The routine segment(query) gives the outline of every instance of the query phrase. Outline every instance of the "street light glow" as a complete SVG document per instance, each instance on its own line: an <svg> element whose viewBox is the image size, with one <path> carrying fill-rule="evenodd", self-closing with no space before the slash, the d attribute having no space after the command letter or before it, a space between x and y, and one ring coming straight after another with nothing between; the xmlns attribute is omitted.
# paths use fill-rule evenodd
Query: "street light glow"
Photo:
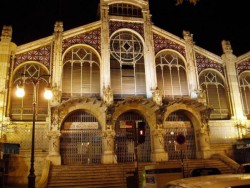
<svg viewBox="0 0 250 188"><path fill-rule="evenodd" d="M25 93L24 87L22 86L17 86L16 92L16 96L20 98L24 97Z"/></svg>
<svg viewBox="0 0 250 188"><path fill-rule="evenodd" d="M45 99L49 100L52 99L53 96L51 88L47 87L45 89L44 95Z"/></svg>

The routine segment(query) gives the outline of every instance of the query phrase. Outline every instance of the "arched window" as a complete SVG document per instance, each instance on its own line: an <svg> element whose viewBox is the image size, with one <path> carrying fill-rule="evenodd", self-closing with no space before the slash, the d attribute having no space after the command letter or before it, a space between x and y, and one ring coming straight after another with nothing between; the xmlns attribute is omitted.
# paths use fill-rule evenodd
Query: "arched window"
<svg viewBox="0 0 250 188"><path fill-rule="evenodd" d="M210 117L212 119L229 119L230 117L229 102L228 97L225 86L222 76L218 73L212 70L207 70L200 73L199 78L200 86L205 92L206 90L206 94L207 104L213 108L213 110Z"/></svg>
<svg viewBox="0 0 250 188"><path fill-rule="evenodd" d="M24 83L25 91L25 95L23 98L19 98L15 95L16 87L21 82L24 74L26 78L27 77L39 77L39 76L48 74L48 72L42 66L37 63L28 63L30 64L26 64L18 69L15 73L14 77L13 78L12 86L13 90L11 98L11 116L12 120L32 120L33 114L33 89L33 84L29 81L28 80ZM45 87L47 87L49 82L49 77L42 77L40 81L37 84L36 88L38 95L37 93L36 106L36 120L38 121L45 120L47 116L48 106L48 101L43 97Z"/></svg>
<svg viewBox="0 0 250 188"><path fill-rule="evenodd" d="M249 116L250 114L250 72L244 72L240 75L239 79L240 85L240 89L242 97L243 104L244 108L244 114Z"/></svg>
<svg viewBox="0 0 250 188"><path fill-rule="evenodd" d="M157 81L159 89L161 90L164 97L169 97L173 98L183 96L188 96L188 85L187 81L186 68L184 63L177 53L170 51L163 51L158 54L155 61L156 65Z"/></svg>
<svg viewBox="0 0 250 188"><path fill-rule="evenodd" d="M63 64L62 95L62 99L67 99L71 97L78 97L82 96L91 97L100 97L100 65L99 60L96 54L90 49L82 46L78 46L74 47L67 52L64 57Z"/></svg>
<svg viewBox="0 0 250 188"><path fill-rule="evenodd" d="M133 5L121 3L117 4L114 4L110 5L109 10L109 15L122 16L129 17L133 17L142 18L143 16L142 17L142 12L141 8Z"/></svg>
<svg viewBox="0 0 250 188"><path fill-rule="evenodd" d="M111 55L110 60L111 82L115 100L116 99L124 98L128 96L146 96L145 70L144 66L143 49L143 45L139 38L134 34L130 32L124 31L126 32L121 32L117 33L111 38L110 45L110 49Z"/></svg>

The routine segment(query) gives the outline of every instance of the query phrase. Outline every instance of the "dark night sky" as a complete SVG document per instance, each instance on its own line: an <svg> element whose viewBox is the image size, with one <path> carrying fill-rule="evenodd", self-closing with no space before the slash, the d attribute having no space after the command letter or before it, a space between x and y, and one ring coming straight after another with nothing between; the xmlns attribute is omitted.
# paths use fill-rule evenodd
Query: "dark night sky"
<svg viewBox="0 0 250 188"><path fill-rule="evenodd" d="M250 51L250 29L249 25L250 17L249 4L248 0L200 0L195 6L185 2L179 6L175 6L175 0L150 0L150 9L152 16L152 20L155 25L177 36L182 37L182 30L188 30L193 34L193 38L196 44L201 47L218 55L222 55L221 41L225 39L230 41L233 49L234 54L238 56ZM0 5L0 24L1 30L3 25L12 25L13 29L13 42L19 45L49 36L53 33L54 25L55 21L62 20L64 24L64 30L70 29L90 23L99 20L97 16L97 12L99 0L73 0L69 1L61 0L21 0L17 1L3 1Z"/></svg>

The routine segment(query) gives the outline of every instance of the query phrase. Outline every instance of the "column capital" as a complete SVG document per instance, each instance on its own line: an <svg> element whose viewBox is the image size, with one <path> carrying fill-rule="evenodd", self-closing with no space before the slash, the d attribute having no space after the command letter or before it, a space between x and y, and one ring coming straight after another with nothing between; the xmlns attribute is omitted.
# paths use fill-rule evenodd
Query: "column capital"
<svg viewBox="0 0 250 188"><path fill-rule="evenodd" d="M47 137L52 138L56 138L61 136L61 132L58 130L56 131L48 131L47 133Z"/></svg>

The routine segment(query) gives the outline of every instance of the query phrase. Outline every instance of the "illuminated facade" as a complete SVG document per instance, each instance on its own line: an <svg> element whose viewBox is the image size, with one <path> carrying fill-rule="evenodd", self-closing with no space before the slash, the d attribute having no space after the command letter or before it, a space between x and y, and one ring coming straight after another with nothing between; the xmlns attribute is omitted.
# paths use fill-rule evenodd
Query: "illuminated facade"
<svg viewBox="0 0 250 188"><path fill-rule="evenodd" d="M64 31L62 22L56 22L53 35L42 39L18 46L12 40L12 30L11 26L5 26L2 31L0 46L0 114L1 142L20 143L20 155L15 157L19 160L16 169L9 176L16 177L21 175L17 172L23 171L24 179L27 177L26 172L29 165L29 156L31 144L32 114L32 100L33 90L31 85L26 84L26 96L22 99L15 97L15 88L20 81L23 73L28 76L39 76L45 74L51 74L38 86L36 125L35 165L37 177L41 176L41 168L44 159L49 159L54 165L81 164L93 163L102 164L110 164L134 161L134 141L126 136L127 132L124 123L131 121L135 122L142 121L146 122L146 140L138 149L138 160L145 162L158 162L177 159L179 154L176 150L175 137L182 132L186 138L186 149L184 155L187 159L207 158L216 153L221 153L233 157L233 146L236 140L245 136L250 125L250 52L238 57L234 55L229 41L222 41L223 55L220 57L194 44L192 34L188 31L183 31L183 38L178 37L152 24L148 0L100 0L100 20L68 31ZM49 84L53 89L54 98L49 102L45 101L40 93Z"/></svg>

